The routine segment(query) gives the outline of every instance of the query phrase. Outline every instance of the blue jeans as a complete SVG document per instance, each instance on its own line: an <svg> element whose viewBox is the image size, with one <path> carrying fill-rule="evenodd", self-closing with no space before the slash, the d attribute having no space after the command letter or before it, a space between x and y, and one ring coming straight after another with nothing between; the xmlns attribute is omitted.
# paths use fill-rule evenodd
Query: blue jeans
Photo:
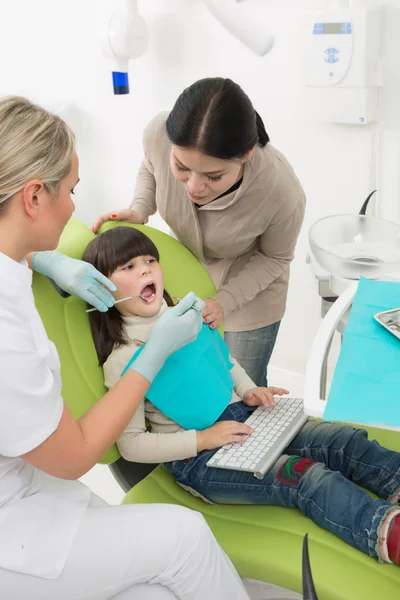
<svg viewBox="0 0 400 600"><path fill-rule="evenodd" d="M226 342L229 348L230 353L244 369L258 387L267 386L267 369L275 344L280 325L280 321L271 325L256 330L240 332L226 332L224 336Z"/></svg>
<svg viewBox="0 0 400 600"><path fill-rule="evenodd" d="M369 441L365 430L335 423L308 421L265 477L261 481L251 473L207 467L206 463L216 450L203 451L194 458L166 463L165 467L172 473L177 482L212 503L231 504L277 505L299 509L318 525L334 533L347 543L373 557L380 559L379 538L381 527L390 512L399 508L394 506L400 487L400 454L382 447L375 441ZM230 404L218 420L232 420L244 422L255 409L240 402ZM375 493L380 499L372 499L367 493L360 489L359 485Z"/></svg>

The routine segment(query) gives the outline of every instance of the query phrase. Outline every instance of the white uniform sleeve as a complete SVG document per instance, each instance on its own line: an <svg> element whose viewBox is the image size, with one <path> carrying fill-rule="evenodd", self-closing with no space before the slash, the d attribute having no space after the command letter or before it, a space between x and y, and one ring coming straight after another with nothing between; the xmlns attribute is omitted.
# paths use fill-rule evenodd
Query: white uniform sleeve
<svg viewBox="0 0 400 600"><path fill-rule="evenodd" d="M60 392L60 384L48 363L48 358L42 348L39 353L29 321L20 325L16 316L9 311L0 310L0 329L1 333L0 348L0 454L9 457L16 457L28 452L40 445L56 430L62 414L64 404ZM48 340L48 354L54 351Z"/></svg>

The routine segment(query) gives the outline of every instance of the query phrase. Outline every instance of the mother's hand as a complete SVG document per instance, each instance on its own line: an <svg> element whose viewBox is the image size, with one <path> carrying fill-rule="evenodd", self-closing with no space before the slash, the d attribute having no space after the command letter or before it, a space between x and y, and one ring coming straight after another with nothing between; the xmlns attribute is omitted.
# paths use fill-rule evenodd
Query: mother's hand
<svg viewBox="0 0 400 600"><path fill-rule="evenodd" d="M211 298L205 299L205 307L203 311L203 322L209 324L211 329L217 328L222 323L224 319L224 315L223 310L219 303L215 300Z"/></svg>
<svg viewBox="0 0 400 600"><path fill-rule="evenodd" d="M122 209L122 210L106 213L102 215L93 223L92 228L92 232L96 233L102 224L108 221L124 221L132 223L141 224L147 223L148 219L143 220L140 216L135 210L131 209Z"/></svg>

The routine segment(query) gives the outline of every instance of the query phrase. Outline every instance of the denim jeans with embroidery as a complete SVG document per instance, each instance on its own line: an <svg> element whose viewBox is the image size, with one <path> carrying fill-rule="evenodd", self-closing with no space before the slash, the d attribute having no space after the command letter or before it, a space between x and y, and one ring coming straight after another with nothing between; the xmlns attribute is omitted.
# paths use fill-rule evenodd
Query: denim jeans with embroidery
<svg viewBox="0 0 400 600"><path fill-rule="evenodd" d="M207 467L206 463L216 450L204 451L189 460L180 460L166 463L165 467L172 473L178 483L188 488L212 503L233 504L277 505L299 509L318 525L334 533L349 544L375 558L382 558L379 552L379 537L381 526L390 512L396 510L393 502L398 502L400 486L400 454L382 447L375 441L369 441L365 430L337 423L308 421L265 477L261 481L251 473ZM243 423L255 409L240 402L229 405L218 420L233 420ZM359 485L375 493L380 499L372 499Z"/></svg>

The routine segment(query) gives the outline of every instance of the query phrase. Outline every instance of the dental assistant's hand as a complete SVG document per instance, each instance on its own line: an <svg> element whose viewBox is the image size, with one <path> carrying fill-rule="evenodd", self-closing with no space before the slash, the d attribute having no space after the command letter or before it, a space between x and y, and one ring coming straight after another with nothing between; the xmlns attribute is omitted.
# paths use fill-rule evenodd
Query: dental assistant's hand
<svg viewBox="0 0 400 600"><path fill-rule="evenodd" d="M283 388L271 387L257 387L248 391L244 394L243 401L246 405L251 406L258 406L273 407L275 404L274 396L277 395L281 396L289 393L289 391Z"/></svg>
<svg viewBox="0 0 400 600"><path fill-rule="evenodd" d="M131 209L123 209L121 210L115 211L101 215L92 225L92 232L96 233L102 224L108 221L125 221L130 223L141 224L147 224L148 219L143 220L140 216L135 210Z"/></svg>
<svg viewBox="0 0 400 600"><path fill-rule="evenodd" d="M128 364L123 373L129 368L140 372L151 384L169 356L185 345L195 340L202 326L202 311L204 307L204 302L198 298L193 292L190 292L174 307L164 313L154 327L142 351L136 359Z"/></svg>
<svg viewBox="0 0 400 600"><path fill-rule="evenodd" d="M222 308L219 303L215 300L211 298L207 298L205 301L205 307L203 311L203 322L209 324L211 329L215 329L222 323L224 318L224 314Z"/></svg>
<svg viewBox="0 0 400 600"><path fill-rule="evenodd" d="M116 286L92 265L84 261L73 259L55 251L35 252L32 258L32 269L50 278L56 283L58 287L70 294L78 297L92 305L101 312L105 312L114 305L115 300L108 290L112 291L116 291Z"/></svg>
<svg viewBox="0 0 400 600"><path fill-rule="evenodd" d="M200 452L204 450L212 450L233 442L244 442L250 434L253 433L253 429L246 424L233 421L221 421L204 430L196 432L197 438L197 452Z"/></svg>

